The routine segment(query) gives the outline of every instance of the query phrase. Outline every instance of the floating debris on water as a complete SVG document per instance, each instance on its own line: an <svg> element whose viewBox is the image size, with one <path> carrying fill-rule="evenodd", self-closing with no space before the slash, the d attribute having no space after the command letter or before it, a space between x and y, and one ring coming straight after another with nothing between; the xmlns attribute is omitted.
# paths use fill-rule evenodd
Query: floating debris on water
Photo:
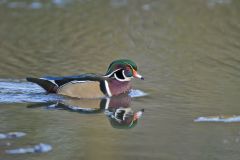
<svg viewBox="0 0 240 160"><path fill-rule="evenodd" d="M8 133L0 133L0 139L9 139L18 138L22 137L26 135L26 133L22 132L10 132Z"/></svg>
<svg viewBox="0 0 240 160"><path fill-rule="evenodd" d="M34 153L44 153L48 152L52 150L52 146L48 144L40 143L40 144L30 147L25 147L14 149L6 150L5 152L8 154L19 154Z"/></svg>
<svg viewBox="0 0 240 160"><path fill-rule="evenodd" d="M194 122L222 122L226 123L235 122L240 122L240 115L234 115L228 116L222 115L220 116L211 116L203 117L199 117L194 120Z"/></svg>

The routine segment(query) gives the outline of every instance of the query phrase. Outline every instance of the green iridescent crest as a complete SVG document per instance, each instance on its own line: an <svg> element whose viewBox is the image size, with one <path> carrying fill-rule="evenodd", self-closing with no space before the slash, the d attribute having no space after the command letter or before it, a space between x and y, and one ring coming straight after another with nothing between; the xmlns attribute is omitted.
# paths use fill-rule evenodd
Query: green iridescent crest
<svg viewBox="0 0 240 160"><path fill-rule="evenodd" d="M123 69L127 71L126 74L126 76L131 77L133 74L133 68L136 72L137 70L137 65L132 61L128 59L118 59L120 60L116 60L111 63L108 68L106 75L110 75L111 74L115 71L119 69Z"/></svg>

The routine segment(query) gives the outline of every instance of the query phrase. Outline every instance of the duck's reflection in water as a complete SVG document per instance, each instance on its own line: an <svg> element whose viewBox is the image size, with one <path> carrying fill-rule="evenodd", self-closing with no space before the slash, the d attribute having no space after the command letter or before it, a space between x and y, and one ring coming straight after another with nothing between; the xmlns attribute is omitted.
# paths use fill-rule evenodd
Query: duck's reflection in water
<svg viewBox="0 0 240 160"><path fill-rule="evenodd" d="M124 129L129 129L135 127L137 123L139 118L143 115L144 109L142 109L138 111L133 111L131 107L130 106L132 98L128 95L122 95L109 98L97 99L79 99L71 98L56 102L40 103L38 103L32 104L26 107L31 108L33 108L44 107L48 109L54 109L65 110L73 112L76 112L84 114L89 114L104 113L109 120L111 125L113 128Z"/></svg>
<svg viewBox="0 0 240 160"><path fill-rule="evenodd" d="M122 96L113 97L110 99L107 100L110 102L106 102L110 104L107 104L105 109L105 113L109 119L110 123L111 123L112 127L122 129L127 129L132 128L137 125L138 120L142 115L144 111L144 109L139 110L134 112L130 106L131 101L132 99L130 96L126 95L120 95Z"/></svg>

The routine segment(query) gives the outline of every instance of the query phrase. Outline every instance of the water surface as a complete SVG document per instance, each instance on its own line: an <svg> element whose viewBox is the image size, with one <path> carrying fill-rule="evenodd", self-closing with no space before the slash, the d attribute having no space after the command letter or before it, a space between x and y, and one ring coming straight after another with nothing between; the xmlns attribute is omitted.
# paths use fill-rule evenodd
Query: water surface
<svg viewBox="0 0 240 160"><path fill-rule="evenodd" d="M26 136L16 139L8 139L0 140L0 157L6 159L55 159L59 160L72 159L132 159L168 159L172 160L199 159L239 159L240 135L239 122L222 123L220 118L220 122L195 122L199 117L232 117L240 115L239 105L240 101L240 18L240 0L187 0L183 2L176 0L144 0L140 1L118 0L102 0L98 1L86 0L78 0L28 1L0 0L0 97L0 133L19 132L26 133ZM119 58L128 58L134 60L138 65L140 73L144 75L145 81L133 80L134 88L149 94L148 96L133 98L128 106L135 112L144 109L144 113L135 126L131 128L125 127L119 128L113 127L109 117L102 111L92 114L79 113L64 109L49 109L49 102L61 100L63 98L55 95L45 95L44 91L23 79L28 76L34 76L38 77L48 75L61 76L85 73L105 73L110 62ZM30 153L17 156L5 153L6 150L38 145L42 143L52 145L52 151L45 153ZM38 104L34 109L29 106Z"/></svg>

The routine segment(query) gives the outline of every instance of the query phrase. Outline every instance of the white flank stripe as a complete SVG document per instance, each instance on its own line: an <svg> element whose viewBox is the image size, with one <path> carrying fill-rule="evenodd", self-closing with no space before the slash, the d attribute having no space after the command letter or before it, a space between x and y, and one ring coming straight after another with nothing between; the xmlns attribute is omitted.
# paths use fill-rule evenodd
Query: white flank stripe
<svg viewBox="0 0 240 160"><path fill-rule="evenodd" d="M105 79L104 83L105 81L105 85L108 96L111 97L112 95L107 81Z"/></svg>

